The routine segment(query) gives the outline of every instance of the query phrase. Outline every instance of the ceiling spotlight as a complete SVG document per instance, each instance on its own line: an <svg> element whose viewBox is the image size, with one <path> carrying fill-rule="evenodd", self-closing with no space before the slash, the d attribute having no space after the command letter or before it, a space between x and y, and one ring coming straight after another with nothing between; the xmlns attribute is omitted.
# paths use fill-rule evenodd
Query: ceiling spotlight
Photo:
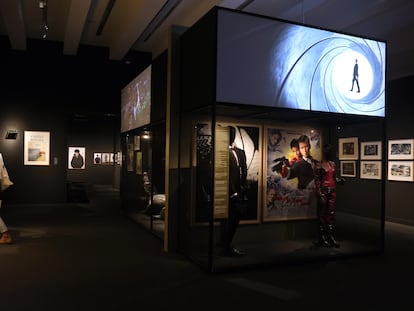
<svg viewBox="0 0 414 311"><path fill-rule="evenodd" d="M47 5L47 1L45 0L40 0L39 3L39 7L40 9L44 9Z"/></svg>

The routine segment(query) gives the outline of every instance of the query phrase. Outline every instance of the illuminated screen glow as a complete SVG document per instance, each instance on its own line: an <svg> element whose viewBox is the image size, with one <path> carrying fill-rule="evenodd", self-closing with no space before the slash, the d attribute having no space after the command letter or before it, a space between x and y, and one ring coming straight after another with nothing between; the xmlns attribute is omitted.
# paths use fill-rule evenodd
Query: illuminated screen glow
<svg viewBox="0 0 414 311"><path fill-rule="evenodd" d="M374 116L385 117L385 86L386 46L385 42L347 35L266 18L237 13L223 10L219 12L218 25L217 78L217 101L262 106ZM353 82L354 64L358 65L358 80Z"/></svg>
<svg viewBox="0 0 414 311"><path fill-rule="evenodd" d="M121 94L121 133L135 129L150 123L151 109L151 65L150 65L122 89Z"/></svg>

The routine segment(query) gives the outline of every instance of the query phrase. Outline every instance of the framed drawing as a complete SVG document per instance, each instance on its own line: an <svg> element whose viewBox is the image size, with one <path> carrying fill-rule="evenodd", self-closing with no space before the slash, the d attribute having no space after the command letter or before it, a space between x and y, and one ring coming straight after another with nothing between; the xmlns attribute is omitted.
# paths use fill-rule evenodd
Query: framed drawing
<svg viewBox="0 0 414 311"><path fill-rule="evenodd" d="M264 222L293 220L304 219L311 219L316 217L316 207L311 199L311 191L308 189L299 189L298 182L298 177L290 178L292 176L282 174L282 165L293 167L295 163L299 163L297 154L292 150L296 148L293 143L300 137L304 135L309 138L311 156L318 160L321 159L322 149L320 130L304 127L298 127L294 128L269 126L265 127L264 134L264 167L263 171L266 175L263 178L263 191L262 216Z"/></svg>
<svg viewBox="0 0 414 311"><path fill-rule="evenodd" d="M361 156L361 160L381 160L382 158L382 142L380 141L371 141L367 142L361 142L361 151L360 149Z"/></svg>
<svg viewBox="0 0 414 311"><path fill-rule="evenodd" d="M414 155L413 151L414 143L414 139L406 139L402 140L389 140L388 143L388 159L391 160L414 160Z"/></svg>
<svg viewBox="0 0 414 311"><path fill-rule="evenodd" d="M339 160L357 160L358 158L358 137L351 137L347 138L339 138L338 140L339 156Z"/></svg>
<svg viewBox="0 0 414 311"><path fill-rule="evenodd" d="M340 176L347 177L356 177L356 161L340 161Z"/></svg>
<svg viewBox="0 0 414 311"><path fill-rule="evenodd" d="M401 181L405 181L414 182L413 167L414 162L412 161L388 161L388 180Z"/></svg>
<svg viewBox="0 0 414 311"><path fill-rule="evenodd" d="M85 169L85 165L86 151L85 147L84 147L73 146L68 148L68 169Z"/></svg>
<svg viewBox="0 0 414 311"><path fill-rule="evenodd" d="M361 161L360 164L360 178L363 179L376 179L380 180L382 177L382 162L380 161Z"/></svg>
<svg viewBox="0 0 414 311"><path fill-rule="evenodd" d="M24 131L24 165L37 165L50 166L50 132L44 131Z"/></svg>

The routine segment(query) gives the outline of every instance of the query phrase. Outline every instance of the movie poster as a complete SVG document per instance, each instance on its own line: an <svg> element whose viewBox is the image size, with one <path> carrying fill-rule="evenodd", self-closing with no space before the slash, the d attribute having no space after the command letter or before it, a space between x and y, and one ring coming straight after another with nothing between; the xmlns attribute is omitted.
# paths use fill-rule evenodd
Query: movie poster
<svg viewBox="0 0 414 311"><path fill-rule="evenodd" d="M265 157L266 159L264 167L266 174L266 180L264 184L264 196L263 221L270 221L316 218L316 203L313 199L314 182L312 182L304 189L299 189L297 177L290 179L282 173L282 165L289 169L298 159L298 155L292 147L292 142L297 139L302 135L308 136L310 143L310 155L317 160L321 160L321 139L319 130L307 128L297 129L291 129L280 127L267 127L265 130L265 140L266 144Z"/></svg>

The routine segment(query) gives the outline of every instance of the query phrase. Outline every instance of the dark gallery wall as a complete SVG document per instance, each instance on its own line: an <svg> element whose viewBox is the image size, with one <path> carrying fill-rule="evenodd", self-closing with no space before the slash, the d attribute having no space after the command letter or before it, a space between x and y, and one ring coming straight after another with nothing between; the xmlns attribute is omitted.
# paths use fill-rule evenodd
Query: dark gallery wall
<svg viewBox="0 0 414 311"><path fill-rule="evenodd" d="M414 75L389 82L387 92L387 101L388 105L387 114L387 141L384 146L388 146L388 139L414 139L413 105L414 101L414 94L413 90L414 82ZM386 181L386 209L385 214L387 220L404 224L414 225L414 211L413 207L414 197L414 183L410 182L392 181Z"/></svg>
<svg viewBox="0 0 414 311"><path fill-rule="evenodd" d="M116 186L119 181L116 176L117 166L94 166L92 160L93 152L116 152L120 150L119 133L120 90L151 62L151 53L136 53L125 56L130 62L112 61L108 60L109 52L105 49L86 47L80 47L77 56L65 56L62 52L63 48L61 44L35 40L28 42L28 51L11 51L6 38L0 38L0 102L1 106L0 123L0 151L3 155L10 175L15 185L4 193L6 202L11 204L28 203L58 203L67 201L67 182L97 183ZM23 163L24 131L50 131L50 166L28 166ZM84 170L68 170L68 146L82 146L86 148L86 165ZM18 130L17 140L5 140L5 134L8 129Z"/></svg>

